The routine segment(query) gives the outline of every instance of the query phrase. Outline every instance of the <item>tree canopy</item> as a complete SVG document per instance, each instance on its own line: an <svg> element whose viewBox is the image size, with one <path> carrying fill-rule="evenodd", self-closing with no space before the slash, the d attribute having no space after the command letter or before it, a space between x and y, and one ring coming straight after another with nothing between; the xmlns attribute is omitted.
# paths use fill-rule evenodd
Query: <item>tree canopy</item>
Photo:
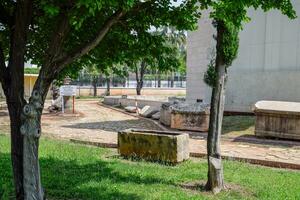
<svg viewBox="0 0 300 200"><path fill-rule="evenodd" d="M102 60L104 66L110 66L119 61L123 61L127 54L120 53L135 41L136 32L140 37L152 29L168 26L176 27L177 30L193 29L200 14L195 0L182 2L179 6L174 4L171 0L51 0L2 0L0 5L0 82L6 96L11 123L12 147L12 160L14 172L14 181L16 189L16 199L44 199L44 194L41 185L38 157L39 138L41 134L41 116L46 96L51 83L68 67L76 71L76 66L93 61L92 59ZM24 96L24 61L30 61L40 67L39 75L35 85L30 99L26 100Z"/></svg>

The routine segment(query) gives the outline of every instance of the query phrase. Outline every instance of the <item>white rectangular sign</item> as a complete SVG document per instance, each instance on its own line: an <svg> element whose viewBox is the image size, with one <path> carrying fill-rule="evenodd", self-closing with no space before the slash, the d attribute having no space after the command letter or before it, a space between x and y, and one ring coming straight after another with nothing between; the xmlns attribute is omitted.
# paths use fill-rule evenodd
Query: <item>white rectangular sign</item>
<svg viewBox="0 0 300 200"><path fill-rule="evenodd" d="M76 86L68 85L64 85L60 87L60 95L63 96L76 96L76 91L77 87Z"/></svg>

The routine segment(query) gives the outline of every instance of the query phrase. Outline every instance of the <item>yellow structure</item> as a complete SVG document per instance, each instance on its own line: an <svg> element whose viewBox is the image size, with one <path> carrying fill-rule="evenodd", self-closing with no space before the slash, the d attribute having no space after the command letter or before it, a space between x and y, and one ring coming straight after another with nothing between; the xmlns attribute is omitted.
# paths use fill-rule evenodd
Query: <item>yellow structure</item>
<svg viewBox="0 0 300 200"><path fill-rule="evenodd" d="M31 95L33 88L34 85L38 77L38 74L25 74L24 77L24 89L25 97L29 97Z"/></svg>
<svg viewBox="0 0 300 200"><path fill-rule="evenodd" d="M37 79L38 75L39 74L25 74L24 77L24 89L25 97L29 97L30 96L34 85ZM5 96L3 90L2 91L2 87L0 84L0 98L4 98Z"/></svg>

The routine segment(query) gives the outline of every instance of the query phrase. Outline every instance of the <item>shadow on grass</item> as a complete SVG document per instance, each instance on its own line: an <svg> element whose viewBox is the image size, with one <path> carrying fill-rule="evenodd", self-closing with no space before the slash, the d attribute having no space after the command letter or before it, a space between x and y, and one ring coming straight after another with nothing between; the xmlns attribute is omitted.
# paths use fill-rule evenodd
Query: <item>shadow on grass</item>
<svg viewBox="0 0 300 200"><path fill-rule="evenodd" d="M223 128L222 126L223 131L222 134L225 135L231 132L240 132L245 131L252 127L254 127L255 123L255 117L253 116L224 116L223 121ZM248 134L250 133L246 133L244 134Z"/></svg>
<svg viewBox="0 0 300 200"><path fill-rule="evenodd" d="M43 187L45 188L46 194L50 200L69 199L103 199L107 200L114 199L135 200L144 199L135 193L135 191L123 189L123 190L118 189L119 187L124 188L128 185L140 185L138 184L148 185L160 183L161 184L175 184L159 178L143 176L141 177L133 173L129 173L124 175L120 174L114 167L117 163L117 161L108 161L98 160L92 163L84 164L80 164L75 160L71 160L65 161L50 157L46 158L42 157L40 160ZM0 184L0 200L4 193L7 196L13 194L12 183L10 155L8 154L0 154L1 179ZM2 169L4 173L2 175Z"/></svg>

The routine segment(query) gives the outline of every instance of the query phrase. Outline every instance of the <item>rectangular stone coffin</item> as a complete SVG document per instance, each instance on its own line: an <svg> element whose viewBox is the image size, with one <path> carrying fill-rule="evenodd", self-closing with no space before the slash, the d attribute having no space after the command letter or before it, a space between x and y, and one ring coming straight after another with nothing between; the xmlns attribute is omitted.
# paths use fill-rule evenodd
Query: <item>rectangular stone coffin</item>
<svg viewBox="0 0 300 200"><path fill-rule="evenodd" d="M272 137L290 139L300 140L300 103L293 102L273 101L260 101L255 104L254 112L256 116L255 129L255 135L263 137Z"/></svg>
<svg viewBox="0 0 300 200"><path fill-rule="evenodd" d="M118 133L118 148L119 152L122 156L131 157L132 156L154 161L161 161L175 164L183 161L189 159L189 135L180 133L173 132L159 131L145 130L141 130L127 129L129 130L122 131Z"/></svg>
<svg viewBox="0 0 300 200"><path fill-rule="evenodd" d="M183 112L173 112L172 110L171 117L171 128L173 128L181 130L189 130L194 131L207 132L209 128L209 114L204 112L203 113Z"/></svg>
<svg viewBox="0 0 300 200"><path fill-rule="evenodd" d="M160 110L160 123L164 124L166 126L170 126L171 124L171 104L169 103L163 103Z"/></svg>

